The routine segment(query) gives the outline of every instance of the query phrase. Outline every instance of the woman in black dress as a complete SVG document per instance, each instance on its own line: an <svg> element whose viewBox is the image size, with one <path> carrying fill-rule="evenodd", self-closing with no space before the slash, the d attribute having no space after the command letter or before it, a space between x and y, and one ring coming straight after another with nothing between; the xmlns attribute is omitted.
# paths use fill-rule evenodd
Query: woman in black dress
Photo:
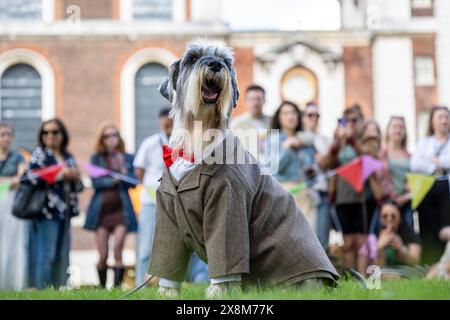
<svg viewBox="0 0 450 320"><path fill-rule="evenodd" d="M108 176L92 178L93 185L95 192L88 209L85 227L87 229L96 231L97 246L100 258L97 267L100 285L105 288L107 277L107 262L109 246L108 247L109 239L112 235L114 239L114 255L115 265L114 286L118 287L121 285L124 273L124 267L122 258L122 254L126 236L128 232L133 232L137 231L137 224L131 201L128 192L128 188L134 188L135 184ZM118 130L114 124L106 124L101 128L97 139L96 152L91 159L92 164L105 168L117 173L134 178L133 156L125 152L124 142Z"/></svg>

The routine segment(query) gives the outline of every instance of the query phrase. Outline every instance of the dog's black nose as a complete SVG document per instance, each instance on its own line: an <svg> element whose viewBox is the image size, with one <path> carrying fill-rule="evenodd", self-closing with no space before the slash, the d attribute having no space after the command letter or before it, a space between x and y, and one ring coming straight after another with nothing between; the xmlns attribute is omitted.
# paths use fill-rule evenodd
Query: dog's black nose
<svg viewBox="0 0 450 320"><path fill-rule="evenodd" d="M222 70L223 66L222 65L219 61L212 61L208 63L208 67L214 72L218 72Z"/></svg>

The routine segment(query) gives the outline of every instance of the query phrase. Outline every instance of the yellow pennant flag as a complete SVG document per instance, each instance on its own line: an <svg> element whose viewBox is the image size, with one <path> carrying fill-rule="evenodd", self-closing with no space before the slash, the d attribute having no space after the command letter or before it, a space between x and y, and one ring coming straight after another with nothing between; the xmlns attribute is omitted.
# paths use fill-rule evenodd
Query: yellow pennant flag
<svg viewBox="0 0 450 320"><path fill-rule="evenodd" d="M418 207L425 197L437 179L433 176L430 176L418 174L406 174L407 184L410 191L412 199L412 209L414 210Z"/></svg>
<svg viewBox="0 0 450 320"><path fill-rule="evenodd" d="M129 194L135 213L137 214L141 211L142 207L141 198L141 193L143 189L143 187L141 183L134 188L130 188L129 190Z"/></svg>
<svg viewBox="0 0 450 320"><path fill-rule="evenodd" d="M148 194L150 199L155 202L156 202L156 192L157 188L156 187L152 187L149 186L145 187L145 189L147 193Z"/></svg>

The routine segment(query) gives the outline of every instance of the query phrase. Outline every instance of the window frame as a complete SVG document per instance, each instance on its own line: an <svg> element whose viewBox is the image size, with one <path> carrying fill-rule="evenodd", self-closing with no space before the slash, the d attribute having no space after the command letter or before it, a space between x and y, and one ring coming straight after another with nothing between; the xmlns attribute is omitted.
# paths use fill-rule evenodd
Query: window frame
<svg viewBox="0 0 450 320"><path fill-rule="evenodd" d="M125 22L143 23L150 22L160 22L164 23L169 22L181 22L187 20L187 11L186 4L187 6L186 0L172 0L172 18L168 20L156 19L137 19L139 20L134 19L133 8L133 0L120 0L120 21Z"/></svg>
<svg viewBox="0 0 450 320"><path fill-rule="evenodd" d="M42 90L41 101L42 110L40 119L44 121L55 117L55 75L52 67L45 57L32 50L24 48L20 48L16 49L13 49L0 54L0 79L3 74L10 66L21 63L30 65L41 75L41 86Z"/></svg>
<svg viewBox="0 0 450 320"><path fill-rule="evenodd" d="M421 87L431 87L436 85L436 70L435 59L430 55L416 55L414 58L414 82L416 86ZM431 77L430 75L424 76L425 75L420 75L418 71L421 66L417 65L420 59L426 60L432 64L427 67L432 67L426 71L430 71L432 72L432 73Z"/></svg>
<svg viewBox="0 0 450 320"><path fill-rule="evenodd" d="M412 0L410 1L411 9L411 13L412 17L430 17L434 16L434 11L435 1L433 0L429 0L431 5L427 6L418 6L414 5L417 0Z"/></svg>
<svg viewBox="0 0 450 320"><path fill-rule="evenodd" d="M41 2L41 15L40 19L12 19L0 20L0 23L34 23L38 22L49 23L53 22L55 19L55 0L40 0Z"/></svg>

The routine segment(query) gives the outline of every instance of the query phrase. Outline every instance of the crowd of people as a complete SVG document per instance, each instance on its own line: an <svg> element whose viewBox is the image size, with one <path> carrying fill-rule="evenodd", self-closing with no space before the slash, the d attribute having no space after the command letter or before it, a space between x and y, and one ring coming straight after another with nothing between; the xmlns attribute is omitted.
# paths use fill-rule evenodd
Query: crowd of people
<svg viewBox="0 0 450 320"><path fill-rule="evenodd" d="M401 116L391 116L384 132L373 119L366 119L359 105L353 105L346 108L337 122L333 137L325 137L319 132L320 108L313 101L302 108L291 101L283 101L270 119L261 112L265 102L265 89L254 84L247 89L245 100L248 112L233 120L231 126L232 130L261 129L265 132L270 129L279 129L279 135L270 136L260 135L256 155L260 160L277 161L275 177L288 191L304 182L309 187L292 194L306 216L324 248L332 255L337 253L342 269L355 269L365 275L369 265L374 264L382 266L407 265L433 265L439 261L444 263L441 274L449 279L450 259L439 259L449 256L450 246L450 196L449 184L450 164L450 110L444 106L431 107L427 133L418 142L412 155L409 151L405 118ZM384 167L369 176L360 193L343 178L330 172L366 154L382 162ZM406 174L413 172L436 177L436 181L417 209L413 210L411 204L412 196L407 184ZM338 250L333 250L330 229L342 234L343 242ZM278 157L268 160L268 149L279 148Z"/></svg>
<svg viewBox="0 0 450 320"><path fill-rule="evenodd" d="M235 131L253 129L258 130L258 143L255 155L265 166L271 161L277 161L274 176L288 191L303 182L307 187L292 194L323 246L330 255L340 255L340 259L333 260L343 269L355 269L364 274L370 264L385 266L429 264L434 275L450 276L450 260L441 259L450 240L450 112L447 107L438 106L431 108L428 133L417 144L412 155L409 151L405 119L398 115L390 119L385 132L374 120L366 119L359 105L349 106L337 122L333 137L325 137L319 132L320 120L320 107L313 102L301 107L290 101L283 101L272 117L264 116L265 89L257 85L250 85L244 94L247 112L232 119L230 128ZM13 289L57 287L66 285L70 248L70 218L85 212L85 229L94 231L99 260L96 266L100 286L106 287L108 267L114 270L113 286L121 286L125 270L122 255L127 234L137 231L136 266L136 284L141 284L147 279L156 219L156 191L164 167L162 146L168 142L174 124L167 108L159 113L159 132L145 139L135 155L128 154L119 130L114 123L106 123L99 129L90 163L130 178L126 180L109 175L91 177L94 192L87 208L78 208L78 198L83 189L81 166L69 151L70 138L64 123L57 118L43 122L37 136L37 145L28 160L12 148L15 129L8 123L0 122L0 182L8 180L10 189L0 201L0 289ZM18 219L11 214L15 191L22 183L47 192L41 216L30 221ZM362 191L358 192L341 176L329 173L363 155L368 155L383 162L384 168L371 174L366 181ZM411 205L411 194L406 182L408 172L422 173L438 178L415 212ZM208 266L195 254L191 258L188 280L194 282L208 281ZM30 172L56 164L65 164L52 183ZM141 195L142 209L135 213L128 190L141 183L145 191ZM329 237L333 230L342 236L343 241L338 250L332 250L336 243ZM109 238L113 239L114 266L108 266ZM278 147L278 158L267 157L267 151ZM270 135L271 130L278 130L279 135Z"/></svg>

